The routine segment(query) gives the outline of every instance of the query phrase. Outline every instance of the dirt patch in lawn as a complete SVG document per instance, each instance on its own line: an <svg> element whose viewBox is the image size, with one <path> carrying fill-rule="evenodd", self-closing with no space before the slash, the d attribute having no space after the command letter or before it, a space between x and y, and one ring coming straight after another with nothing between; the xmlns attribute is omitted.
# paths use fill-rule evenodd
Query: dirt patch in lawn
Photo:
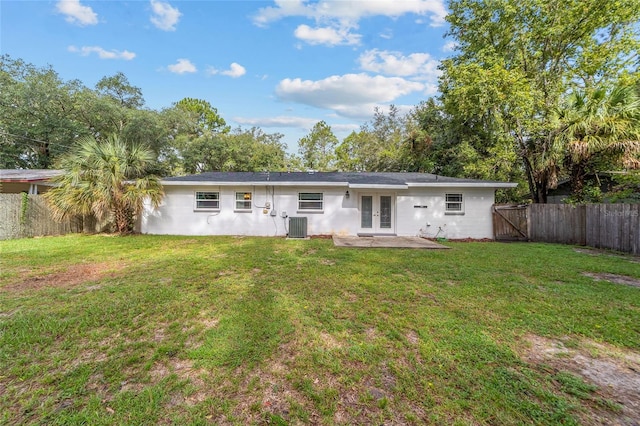
<svg viewBox="0 0 640 426"><path fill-rule="evenodd" d="M632 255L618 254L615 252L600 249L586 248L574 248L575 252L586 254L592 256L604 256L613 257L625 260L634 263L640 263L640 257L634 256Z"/></svg>
<svg viewBox="0 0 640 426"><path fill-rule="evenodd" d="M295 388L291 380L287 377L296 358L296 347L294 342L289 342L280 345L276 354L259 367L244 376L241 381L234 397L239 402L233 412L238 418L242 418L245 424L265 424L265 420L272 416L277 416L287 422L289 421L293 402L304 405L305 399L301 392ZM318 423L319 419L316 413L311 413L312 423Z"/></svg>
<svg viewBox="0 0 640 426"><path fill-rule="evenodd" d="M566 345L562 340L550 339L534 335L527 335L526 339L530 345L522 356L526 361L536 364L549 366L558 372L567 371L579 376L586 382L598 386L595 395L605 401L611 401L620 405L621 409L617 411L607 410L595 400L586 402L587 415L581 419L583 424L590 425L599 425L612 424L628 426L637 425L637 419L640 419L640 354L634 352L587 340L583 340L575 347Z"/></svg>
<svg viewBox="0 0 640 426"><path fill-rule="evenodd" d="M627 276L613 274L607 273L590 273L584 272L582 275L592 278L597 281L607 281L612 282L618 284L626 285L640 288L640 279L635 278Z"/></svg>
<svg viewBox="0 0 640 426"><path fill-rule="evenodd" d="M77 286L84 283L97 281L109 277L116 277L120 271L128 265L121 263L102 262L104 263L84 263L71 265L65 270L44 275L40 275L23 279L15 283L10 284L0 288L0 290L11 291L39 290L45 288L69 288ZM97 286L91 286L91 290L96 290Z"/></svg>

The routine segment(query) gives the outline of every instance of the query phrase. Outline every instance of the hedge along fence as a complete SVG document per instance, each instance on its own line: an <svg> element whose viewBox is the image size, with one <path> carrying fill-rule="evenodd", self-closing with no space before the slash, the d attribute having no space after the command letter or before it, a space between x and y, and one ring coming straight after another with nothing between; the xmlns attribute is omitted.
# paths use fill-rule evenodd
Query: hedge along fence
<svg viewBox="0 0 640 426"><path fill-rule="evenodd" d="M0 240L30 237L43 236L62 235L72 233L78 233L83 231L83 224L82 220L76 219L67 219L61 222L57 222L52 218L52 214L44 199L41 195L29 195L24 193L20 194L0 194Z"/></svg>

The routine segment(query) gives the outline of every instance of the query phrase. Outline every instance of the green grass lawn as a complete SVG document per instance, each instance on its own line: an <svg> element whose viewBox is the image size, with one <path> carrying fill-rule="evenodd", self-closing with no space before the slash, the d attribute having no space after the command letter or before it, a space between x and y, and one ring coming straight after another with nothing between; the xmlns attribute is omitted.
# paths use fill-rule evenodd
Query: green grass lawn
<svg viewBox="0 0 640 426"><path fill-rule="evenodd" d="M560 339L574 349L588 343L623 353L640 353L640 288L595 280L582 273L611 273L640 279L640 265L625 257L579 253L569 246L543 244L447 243L452 250L355 249L334 247L329 239L298 241L270 238L233 238L68 236L0 242L0 423L21 424L471 424L578 424L599 416L615 416L622 409L602 390L552 362L535 363L527 359L531 338Z"/></svg>

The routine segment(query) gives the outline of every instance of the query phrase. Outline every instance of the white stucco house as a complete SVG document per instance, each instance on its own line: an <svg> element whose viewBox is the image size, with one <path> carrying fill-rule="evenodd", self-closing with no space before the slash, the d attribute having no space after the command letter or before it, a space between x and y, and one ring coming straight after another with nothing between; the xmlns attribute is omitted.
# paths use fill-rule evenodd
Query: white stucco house
<svg viewBox="0 0 640 426"><path fill-rule="evenodd" d="M493 238L492 208L496 189L516 187L513 183L454 178L422 173L296 172L209 172L200 174L162 179L166 197L157 209L147 205L140 221L140 231L147 234L281 236L300 237L316 235L339 235L343 236L386 235L458 238Z"/></svg>
<svg viewBox="0 0 640 426"><path fill-rule="evenodd" d="M30 194L41 194L49 190L53 185L50 180L64 173L62 170L42 169L0 169L0 193L20 193L24 192Z"/></svg>

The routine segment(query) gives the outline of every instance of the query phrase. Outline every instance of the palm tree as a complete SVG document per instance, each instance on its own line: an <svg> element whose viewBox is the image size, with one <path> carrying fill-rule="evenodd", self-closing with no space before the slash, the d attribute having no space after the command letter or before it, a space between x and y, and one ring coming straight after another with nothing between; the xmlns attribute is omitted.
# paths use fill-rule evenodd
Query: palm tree
<svg viewBox="0 0 640 426"><path fill-rule="evenodd" d="M45 195L57 220L70 216L95 216L98 220L113 219L117 233L131 233L134 229L135 221L142 211L146 198L156 208L164 196L159 177L147 173L155 162L154 155L150 149L141 145L128 145L113 134L102 142L97 142L94 138L88 137L79 141L76 149L62 159L60 165L66 172L54 180L56 186Z"/></svg>
<svg viewBox="0 0 640 426"><path fill-rule="evenodd" d="M585 201L583 192L587 173L597 171L599 164L636 168L640 167L639 157L640 149L640 98L632 86L618 86L611 90L600 88L582 92L576 92L571 94L559 114L561 124L555 140L557 152L562 159L570 177L573 199L578 202Z"/></svg>

